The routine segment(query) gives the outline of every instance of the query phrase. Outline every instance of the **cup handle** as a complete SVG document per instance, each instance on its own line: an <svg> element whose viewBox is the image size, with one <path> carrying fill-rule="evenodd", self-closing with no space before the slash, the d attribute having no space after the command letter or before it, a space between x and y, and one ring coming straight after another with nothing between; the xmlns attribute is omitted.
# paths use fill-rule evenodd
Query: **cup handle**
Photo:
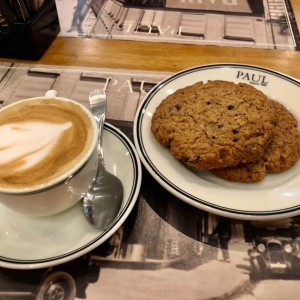
<svg viewBox="0 0 300 300"><path fill-rule="evenodd" d="M58 92L55 90L49 90L45 93L45 97L50 97L48 98L57 97L58 96Z"/></svg>

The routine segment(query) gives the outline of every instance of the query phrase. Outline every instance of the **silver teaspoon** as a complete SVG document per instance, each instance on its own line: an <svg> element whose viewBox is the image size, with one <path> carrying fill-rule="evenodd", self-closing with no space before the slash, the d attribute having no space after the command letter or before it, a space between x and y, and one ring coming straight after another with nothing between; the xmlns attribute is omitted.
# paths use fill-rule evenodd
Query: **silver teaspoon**
<svg viewBox="0 0 300 300"><path fill-rule="evenodd" d="M105 167L102 142L103 128L105 120L105 116L107 103L105 91L99 90L95 90L90 93L89 97L90 109L97 121L99 133L98 151L99 161L96 176L89 189L83 199L83 211L86 218L93 227L103 230L109 227L116 217L120 209L123 198L123 186L119 178L107 171Z"/></svg>

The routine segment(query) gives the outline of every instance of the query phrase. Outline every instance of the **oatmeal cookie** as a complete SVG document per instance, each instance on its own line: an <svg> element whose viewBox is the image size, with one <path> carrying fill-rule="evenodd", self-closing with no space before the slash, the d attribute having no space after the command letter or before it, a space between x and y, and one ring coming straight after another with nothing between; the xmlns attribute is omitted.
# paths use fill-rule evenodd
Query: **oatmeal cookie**
<svg viewBox="0 0 300 300"><path fill-rule="evenodd" d="M294 116L282 105L277 102L274 102L277 112L277 121L275 127L274 133L274 137L265 151L263 158L266 164L266 169L268 173L277 173L282 172L288 169L297 163L299 159L300 155L300 133L297 128L298 124Z"/></svg>
<svg viewBox="0 0 300 300"><path fill-rule="evenodd" d="M265 177L267 173L266 169L266 165L263 159L261 159L257 161L244 164L241 164L235 167L222 168L218 169L211 170L212 173L221 178L230 181L248 183L253 182L257 182L262 181Z"/></svg>
<svg viewBox="0 0 300 300"><path fill-rule="evenodd" d="M262 156L272 137L275 119L274 110L270 100L261 92L247 84L216 80L205 83L201 82L178 90L163 100L154 113L151 125L151 131L160 143L169 148L172 154L179 160L190 166L200 169L210 169L228 167L259 160Z"/></svg>
<svg viewBox="0 0 300 300"><path fill-rule="evenodd" d="M263 180L267 173L278 173L287 170L298 162L300 155L300 133L297 127L297 121L293 115L284 106L277 102L273 101L273 104L276 110L277 117L274 129L274 136L264 153L262 158L256 162L240 165L236 167L211 170L214 174L226 180L242 182L257 182Z"/></svg>

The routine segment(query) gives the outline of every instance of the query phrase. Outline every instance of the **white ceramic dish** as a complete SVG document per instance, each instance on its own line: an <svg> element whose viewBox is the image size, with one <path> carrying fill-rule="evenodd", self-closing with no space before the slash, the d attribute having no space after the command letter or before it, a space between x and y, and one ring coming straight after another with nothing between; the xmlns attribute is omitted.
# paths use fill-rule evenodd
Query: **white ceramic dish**
<svg viewBox="0 0 300 300"><path fill-rule="evenodd" d="M47 267L67 262L80 256L94 249L108 239L122 224L128 216L134 206L138 197L141 183L141 166L138 155L133 145L130 141L120 130L109 124L105 124L103 140L106 166L108 170L120 178L124 186L124 195L122 207L118 216L111 226L105 231L100 231L93 228L88 224L82 212L82 205L81 201L76 205L69 209L63 212L52 216L40 217L30 217L12 211L0 204L0 267L19 269L31 269Z"/></svg>
<svg viewBox="0 0 300 300"><path fill-rule="evenodd" d="M178 89L192 84L198 81L217 80L217 79L252 84L271 98L285 105L300 122L300 81L278 72L254 66L235 64L215 64L201 66L182 71L168 78L159 84L150 91L139 108L134 123L134 138L136 147L142 162L155 179L165 188L180 199L194 206L212 213L233 218L249 220L257 220L276 219L294 216L300 214L300 162L295 166L286 172L274 175L268 174L263 182L251 184L246 184L229 182L216 177L208 172L193 172L178 161L170 154L169 150L160 145L153 136L150 129L152 115L159 104L165 97Z"/></svg>

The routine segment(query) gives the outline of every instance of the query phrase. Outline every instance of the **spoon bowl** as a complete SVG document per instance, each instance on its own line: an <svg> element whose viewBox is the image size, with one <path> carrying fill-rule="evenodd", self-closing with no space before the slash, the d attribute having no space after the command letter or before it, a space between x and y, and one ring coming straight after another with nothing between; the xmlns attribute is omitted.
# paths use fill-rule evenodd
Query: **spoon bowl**
<svg viewBox="0 0 300 300"><path fill-rule="evenodd" d="M90 93L89 97L90 109L94 116L97 122L99 131L98 153L99 161L96 176L89 189L83 199L83 212L88 222L94 227L101 230L104 230L110 226L115 219L119 212L123 201L123 185L119 178L107 171L105 167L102 142L103 128L105 120L107 101L105 92L101 90L95 90Z"/></svg>

